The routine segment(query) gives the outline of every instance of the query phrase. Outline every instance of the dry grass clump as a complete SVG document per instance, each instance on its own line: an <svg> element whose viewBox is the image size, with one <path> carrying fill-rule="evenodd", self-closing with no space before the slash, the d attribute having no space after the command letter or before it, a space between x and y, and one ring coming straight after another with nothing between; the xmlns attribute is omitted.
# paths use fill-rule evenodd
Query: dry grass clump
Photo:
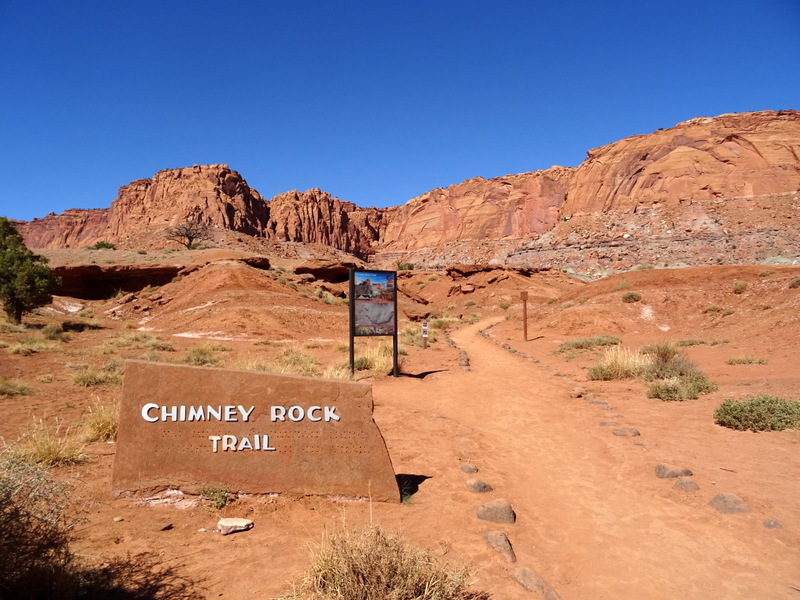
<svg viewBox="0 0 800 600"><path fill-rule="evenodd" d="M438 317L429 320L430 329L439 329L446 330L453 326L461 323L461 319L445 315L446 316Z"/></svg>
<svg viewBox="0 0 800 600"><path fill-rule="evenodd" d="M639 377L644 371L650 362L647 357L628 348L617 346L608 349L599 364L588 370L587 377L590 380L602 380L606 381L624 379L631 379Z"/></svg>
<svg viewBox="0 0 800 600"><path fill-rule="evenodd" d="M726 308L716 304L710 304L701 311L706 314L718 314L724 317L732 314L736 311L731 308Z"/></svg>
<svg viewBox="0 0 800 600"><path fill-rule="evenodd" d="M393 345L389 342L382 342L378 343L370 343L365 349L357 350L354 365L355 370L360 371L370 371L379 374L385 374L392 370L393 366Z"/></svg>
<svg viewBox="0 0 800 600"><path fill-rule="evenodd" d="M69 337L61 324L47 324L42 330L43 337L48 340L65 342L69 340Z"/></svg>
<svg viewBox="0 0 800 600"><path fill-rule="evenodd" d="M6 449L7 453L20 462L45 468L78 464L84 462L87 458L82 452L83 448L77 442L70 429L68 428L62 432L63 421L56 421L55 426L48 426L43 419L34 419L34 430L25 434L13 444Z"/></svg>
<svg viewBox="0 0 800 600"><path fill-rule="evenodd" d="M605 334L588 338L577 338L563 342L554 353L564 353L573 350L580 350L593 349L599 347L618 345L621 344L621 340L614 336Z"/></svg>
<svg viewBox="0 0 800 600"><path fill-rule="evenodd" d="M732 288L733 293L738 295L744 293L748 287L748 283L744 281L738 280L734 282Z"/></svg>
<svg viewBox="0 0 800 600"><path fill-rule="evenodd" d="M82 370L75 374L72 379L73 384L82 387L91 387L109 385L117 385L121 383L124 369L123 361L119 359L113 359L99 369L88 369Z"/></svg>
<svg viewBox="0 0 800 600"><path fill-rule="evenodd" d="M402 329L399 336L399 342L404 345L408 346L423 347L423 340L421 327L410 326ZM438 336L436 329L429 329L427 340L429 344L437 342Z"/></svg>
<svg viewBox="0 0 800 600"><path fill-rule="evenodd" d="M11 334L24 333L26 330L25 325L21 324L16 324L8 322L0 322L0 333L5 334ZM800 281L800 278L797 279Z"/></svg>
<svg viewBox="0 0 800 600"><path fill-rule="evenodd" d="M220 364L221 360L216 352L225 352L231 349L219 343L208 343L189 349L186 356L182 362L194 366L214 366Z"/></svg>
<svg viewBox="0 0 800 600"><path fill-rule="evenodd" d="M112 441L116 440L118 427L119 415L119 404L107 405L96 404L85 420L84 425L84 439L86 442L107 441Z"/></svg>
<svg viewBox="0 0 800 600"><path fill-rule="evenodd" d="M15 396L28 395L32 393L32 389L20 382L9 378L0 378L0 396Z"/></svg>
<svg viewBox="0 0 800 600"><path fill-rule="evenodd" d="M489 594L468 589L466 568L450 572L429 552L405 546L396 536L388 534L376 525L359 532L342 532L324 538L320 546L313 553L311 566L296 590L283 600L314 598L318 600L371 600L375 599L408 600L488 600Z"/></svg>
<svg viewBox="0 0 800 600"><path fill-rule="evenodd" d="M127 347L135 349L139 349L174 352L175 350L174 346L170 343L146 332L135 332L119 336L108 341L109 346L122 347Z"/></svg>
<svg viewBox="0 0 800 600"><path fill-rule="evenodd" d="M768 364L768 360L766 359L749 356L743 357L737 357L731 358L726 360L726 364L731 365L751 365L755 364L762 365Z"/></svg>
<svg viewBox="0 0 800 600"><path fill-rule="evenodd" d="M330 364L325 368L321 374L321 377L327 379L348 381L352 379L349 365L349 361L337 361Z"/></svg>
<svg viewBox="0 0 800 600"><path fill-rule="evenodd" d="M622 295L622 301L625 303L635 303L641 301L642 296L638 292L630 291Z"/></svg>
<svg viewBox="0 0 800 600"><path fill-rule="evenodd" d="M765 394L764 394L741 401L727 399L716 409L714 414L715 422L726 427L743 431L747 430L756 431L771 431L800 428L800 401L791 401Z"/></svg>
<svg viewBox="0 0 800 600"><path fill-rule="evenodd" d="M53 347L42 339L41 339L30 336L22 337L18 342L9 345L7 350L10 354L14 354L24 356L29 356L45 350L49 350Z"/></svg>
<svg viewBox="0 0 800 600"><path fill-rule="evenodd" d="M666 342L643 347L638 353L626 348L615 347L608 350L600 363L588 371L587 378L591 380L610 380L639 378L650 382L647 392L648 397L671 401L697 398L701 394L709 393L717 389L687 356L680 352L675 345Z"/></svg>
<svg viewBox="0 0 800 600"><path fill-rule="evenodd" d="M679 340L674 343L678 347L688 347L700 345L703 345L707 343L704 339L687 339L685 340Z"/></svg>
<svg viewBox="0 0 800 600"><path fill-rule="evenodd" d="M305 376L318 376L320 371L320 363L315 357L297 348L290 347L283 350L281 354L276 358L277 363L282 369L280 372Z"/></svg>

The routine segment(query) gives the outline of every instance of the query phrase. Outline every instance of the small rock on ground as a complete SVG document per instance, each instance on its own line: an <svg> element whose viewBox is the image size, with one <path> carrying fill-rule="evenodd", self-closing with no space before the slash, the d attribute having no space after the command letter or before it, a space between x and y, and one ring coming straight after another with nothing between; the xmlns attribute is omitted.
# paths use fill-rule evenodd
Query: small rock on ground
<svg viewBox="0 0 800 600"><path fill-rule="evenodd" d="M763 524L765 528L772 529L783 529L783 528L779 521L773 517L771 517L764 520Z"/></svg>
<svg viewBox="0 0 800 600"><path fill-rule="evenodd" d="M719 512L725 514L729 514L751 512L752 510L742 499L734 494L722 492L718 494L709 501L709 505L713 507Z"/></svg>
<svg viewBox="0 0 800 600"><path fill-rule="evenodd" d="M678 477L673 487L673 488L688 492L694 492L699 490L699 486L696 482L691 479L687 477Z"/></svg>
<svg viewBox="0 0 800 600"><path fill-rule="evenodd" d="M669 464L662 463L655 467L655 473L658 478L675 478L693 475L692 471L686 468L679 467Z"/></svg>
<svg viewBox="0 0 800 600"><path fill-rule="evenodd" d="M518 583L528 591L537 593L546 600L560 600L559 594L549 586L537 572L532 569L525 567L519 567L515 573L515 577Z"/></svg>
<svg viewBox="0 0 800 600"><path fill-rule="evenodd" d="M473 474L478 472L479 468L469 463L465 463L461 465L460 470L465 473Z"/></svg>
<svg viewBox="0 0 800 600"><path fill-rule="evenodd" d="M640 433L637 429L630 427L626 427L628 428L622 427L624 428L617 428L612 431L613 435L623 437L635 437L640 435Z"/></svg>
<svg viewBox="0 0 800 600"><path fill-rule="evenodd" d="M477 511L477 518L484 520L494 522L514 524L516 516L509 502L504 499L497 499L480 506Z"/></svg>
<svg viewBox="0 0 800 600"><path fill-rule="evenodd" d="M496 550L505 558L507 562L512 563L516 562L516 556L507 535L501 531L490 531L484 535L484 539L490 546Z"/></svg>
<svg viewBox="0 0 800 600"><path fill-rule="evenodd" d="M468 488L472 491L478 493L482 493L494 491L491 485L479 479L472 478L466 481L465 483Z"/></svg>
<svg viewBox="0 0 800 600"><path fill-rule="evenodd" d="M252 520L241 518L221 518L216 526L222 535L228 535L236 532L249 530L253 528L254 524Z"/></svg>
<svg viewBox="0 0 800 600"><path fill-rule="evenodd" d="M155 526L155 531L167 531L173 529L173 524L168 522L162 522L164 523L160 523Z"/></svg>
<svg viewBox="0 0 800 600"><path fill-rule="evenodd" d="M619 423L615 421L602 421L598 424L601 426L614 426L619 425Z"/></svg>

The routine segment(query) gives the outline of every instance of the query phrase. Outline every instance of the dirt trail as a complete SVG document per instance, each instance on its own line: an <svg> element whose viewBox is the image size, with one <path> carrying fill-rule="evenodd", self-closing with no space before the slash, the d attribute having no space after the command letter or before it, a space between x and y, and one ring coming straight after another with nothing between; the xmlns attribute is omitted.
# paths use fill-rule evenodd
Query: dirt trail
<svg viewBox="0 0 800 600"><path fill-rule="evenodd" d="M568 377L558 377L543 355L537 365L477 335L489 322L484 321L455 332L452 338L471 358L471 372L426 379L414 403L418 410L453 421L447 438L460 458L480 466L478 476L496 489L492 494L467 496L468 506L454 509L465 517L460 529L466 537L502 527L510 537L520 565L534 567L565 598L797 598L799 594L790 587L800 581L800 550L796 539L762 526L763 514L721 515L705 503L718 492L738 489L718 489L701 477L701 490L693 495L671 489L674 481L655 478L654 467L661 462L680 462L683 456L661 437L669 434L660 428L649 429L639 413L634 424L614 399L570 398L575 382ZM396 461L422 469L428 434L438 460L454 452L441 451L441 431L418 432L416 453L392 438L400 423L381 423ZM481 502L498 497L509 499L518 515L517 524L503 526L477 521L473 511ZM498 585L495 576L512 573L514 567L500 567L501 559L473 548L463 548L475 560L489 560L494 566L482 575ZM392 404L409 401L401 383L376 384L376 398L392 397ZM599 422L611 420L641 429L641 437L618 437ZM424 483L419 496L445 493L434 480ZM453 484L470 476L459 473L446 477ZM703 474L706 465L681 463ZM441 533L453 531L441 522Z"/></svg>

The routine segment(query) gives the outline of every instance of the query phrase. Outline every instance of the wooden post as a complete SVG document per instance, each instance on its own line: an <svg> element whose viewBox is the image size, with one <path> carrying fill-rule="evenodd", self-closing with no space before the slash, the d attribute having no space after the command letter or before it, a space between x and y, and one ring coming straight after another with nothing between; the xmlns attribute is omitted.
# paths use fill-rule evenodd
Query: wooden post
<svg viewBox="0 0 800 600"><path fill-rule="evenodd" d="M520 295L523 305L523 333L524 341L528 341L527 320L527 307L528 291L521 291Z"/></svg>

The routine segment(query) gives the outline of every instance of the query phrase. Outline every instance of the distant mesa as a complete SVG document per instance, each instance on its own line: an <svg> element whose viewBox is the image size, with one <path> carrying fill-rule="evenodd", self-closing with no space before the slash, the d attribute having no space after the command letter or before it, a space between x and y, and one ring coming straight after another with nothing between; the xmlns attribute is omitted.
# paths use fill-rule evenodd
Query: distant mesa
<svg viewBox="0 0 800 600"><path fill-rule="evenodd" d="M109 209L73 209L19 225L28 246L34 248L80 248L104 240L123 248L157 248L175 244L164 240L165 229L190 219L209 225L222 235L226 231L276 242L325 245L384 265L406 260L422 268L442 268L458 263L558 268L587 273L629 269L639 263L722 264L799 261L800 235L796 227L800 184L800 111L763 111L689 119L671 128L629 137L588 151L586 160L576 168L558 167L489 179L479 177L424 193L399 207L361 208L318 189L290 191L265 201L237 172L222 164L170 169L121 187Z"/></svg>

